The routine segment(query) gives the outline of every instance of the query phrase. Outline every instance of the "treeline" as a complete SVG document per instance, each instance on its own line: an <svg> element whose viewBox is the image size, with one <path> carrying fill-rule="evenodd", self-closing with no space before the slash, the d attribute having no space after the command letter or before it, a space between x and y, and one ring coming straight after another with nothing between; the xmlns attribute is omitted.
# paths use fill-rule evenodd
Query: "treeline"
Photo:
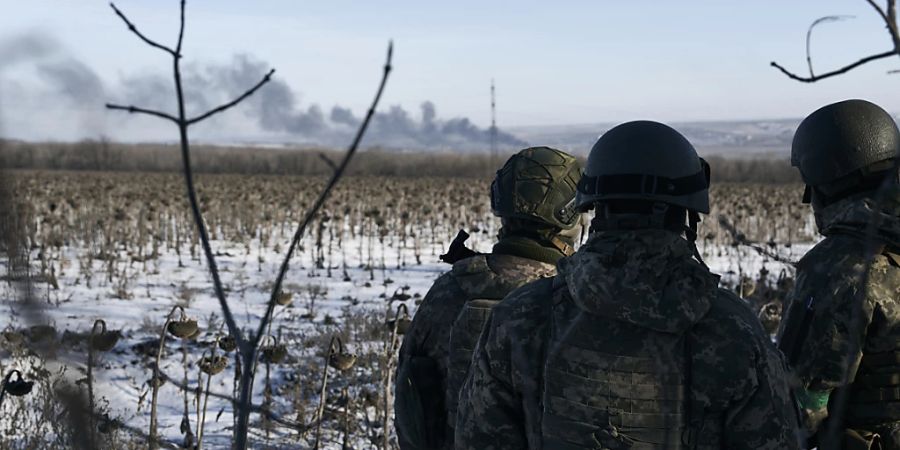
<svg viewBox="0 0 900 450"><path fill-rule="evenodd" d="M9 169L166 172L180 171L182 162L179 146L172 144L123 144L100 140L71 143L38 143L15 141L0 141L0 164ZM194 171L201 173L216 173L295 175L322 175L331 173L330 164L339 162L344 153L330 150L193 145L191 154ZM490 177L502 163L502 157L495 160L484 154L462 154L427 152L401 152L378 150L367 150L356 154L347 171L352 175L419 177ZM712 166L714 181L785 183L798 181L799 177L785 158L738 159L711 157L709 161Z"/></svg>

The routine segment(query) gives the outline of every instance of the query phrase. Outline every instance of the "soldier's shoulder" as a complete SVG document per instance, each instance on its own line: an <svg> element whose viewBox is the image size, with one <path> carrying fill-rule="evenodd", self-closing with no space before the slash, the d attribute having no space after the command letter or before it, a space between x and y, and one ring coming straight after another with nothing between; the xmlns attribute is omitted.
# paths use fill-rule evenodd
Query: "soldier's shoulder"
<svg viewBox="0 0 900 450"><path fill-rule="evenodd" d="M466 298L464 291L462 290L452 272L448 272L439 276L432 285L419 306L418 310L426 310L440 306L449 302L459 301L464 302Z"/></svg>
<svg viewBox="0 0 900 450"><path fill-rule="evenodd" d="M555 265L550 264L528 258L511 255L499 254L481 254L460 260L453 264L452 274L459 277L486 274L494 274L506 278L521 278L534 279L540 277L552 276L555 272Z"/></svg>
<svg viewBox="0 0 900 450"><path fill-rule="evenodd" d="M471 297L480 297L499 300L515 289L533 280L553 276L555 272L555 266L530 259L506 255L500 255L488 254L475 256L458 261L454 265L450 275L456 282L462 291Z"/></svg>
<svg viewBox="0 0 900 450"><path fill-rule="evenodd" d="M523 285L513 290L500 302L493 308L492 315L497 318L497 322L506 322L512 320L529 320L546 317L547 312L551 306L554 283L554 278L541 278Z"/></svg>
<svg viewBox="0 0 900 450"><path fill-rule="evenodd" d="M441 274L438 278L437 277L431 287L430 291L434 291L438 290L443 291L448 289L452 290L457 289L458 291L458 283L455 276L452 271Z"/></svg>
<svg viewBox="0 0 900 450"><path fill-rule="evenodd" d="M830 272L864 264L867 258L865 244L862 239L854 236L838 234L826 237L806 253L797 264L798 271Z"/></svg>
<svg viewBox="0 0 900 450"><path fill-rule="evenodd" d="M482 254L472 256L457 261L453 264L449 275L455 277L473 275L491 271L487 263L487 255Z"/></svg>
<svg viewBox="0 0 900 450"><path fill-rule="evenodd" d="M502 272L521 273L522 271L531 272L538 274L551 275L555 274L556 265L524 257L512 255L500 254L491 254L486 257L488 265L496 272Z"/></svg>
<svg viewBox="0 0 900 450"><path fill-rule="evenodd" d="M697 388L712 408L727 408L728 401L737 398L745 398L753 393L762 381L757 377L760 372L761 364L765 365L775 350L770 338L753 312L743 299L724 289L719 289L716 298L712 303L709 311L691 330L691 340L695 346L693 362L695 369L694 375Z"/></svg>
<svg viewBox="0 0 900 450"><path fill-rule="evenodd" d="M761 340L768 341L768 336L758 318L751 308L748 303L729 290L718 288L715 299L711 304L708 312L699 323L705 326L704 330L709 330L714 335L725 335L735 340L734 344L755 344Z"/></svg>
<svg viewBox="0 0 900 450"><path fill-rule="evenodd" d="M832 297L839 301L843 296L833 294L850 289L855 290L863 280L862 276L870 259L865 240L859 237L843 235L834 235L825 238L810 250L797 264L798 274L795 294L816 297L817 301L826 301ZM879 297L884 290L889 298L900 285L900 269L885 255L880 253L873 256L869 279L868 291L871 297Z"/></svg>
<svg viewBox="0 0 900 450"><path fill-rule="evenodd" d="M765 353L768 346L773 346L771 339L756 315L745 301L730 291L719 288L708 312L694 327L692 333L706 349L705 354L711 355L718 362L716 370L728 370L738 372L748 370L753 360L749 355L759 355Z"/></svg>

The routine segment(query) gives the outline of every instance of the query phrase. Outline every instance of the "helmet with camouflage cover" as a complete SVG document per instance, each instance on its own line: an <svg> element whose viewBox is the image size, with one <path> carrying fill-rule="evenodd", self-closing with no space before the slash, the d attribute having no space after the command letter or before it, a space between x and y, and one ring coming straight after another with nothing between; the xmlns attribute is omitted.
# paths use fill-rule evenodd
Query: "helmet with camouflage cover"
<svg viewBox="0 0 900 450"><path fill-rule="evenodd" d="M662 203L701 213L709 213L708 187L709 183L709 167L686 138L669 126L654 121L633 121L616 126L602 135L593 147L588 158L584 175L579 185L576 200L576 208L582 211L589 210L598 202L613 200L636 200Z"/></svg>
<svg viewBox="0 0 900 450"><path fill-rule="evenodd" d="M566 153L549 147L530 147L522 150L509 158L502 168L498 170L491 186L491 206L494 214L503 218L513 218L550 226L564 230L569 230L579 224L580 213L573 208L576 189L581 176L582 167L578 160Z"/></svg>
<svg viewBox="0 0 900 450"><path fill-rule="evenodd" d="M891 115L878 106L868 101L855 99L831 104L817 110L804 119L795 133L792 144L791 164L799 169L803 180L808 186L804 201L809 202L812 187L820 197L827 197L834 200L856 191L865 190L878 182L887 170L893 168L893 161L900 151L900 132Z"/></svg>

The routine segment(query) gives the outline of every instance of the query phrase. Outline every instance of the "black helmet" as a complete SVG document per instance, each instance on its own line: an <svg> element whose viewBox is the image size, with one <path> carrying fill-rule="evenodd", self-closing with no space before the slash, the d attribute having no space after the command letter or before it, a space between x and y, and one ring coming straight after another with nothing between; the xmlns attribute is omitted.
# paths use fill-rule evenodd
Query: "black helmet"
<svg viewBox="0 0 900 450"><path fill-rule="evenodd" d="M491 205L493 213L499 217L522 219L566 230L573 228L579 223L579 214L573 206L576 188L581 177L581 165L574 157L562 151L547 147L531 147L523 150L512 156L497 173L491 187Z"/></svg>
<svg viewBox="0 0 900 450"><path fill-rule="evenodd" d="M857 191L861 185L868 185L874 174L882 174L893 166L892 162L900 151L900 132L891 115L875 104L864 100L847 100L823 107L809 115L799 126L794 136L792 147L791 164L799 169L804 182L825 196L837 199L850 192Z"/></svg>
<svg viewBox="0 0 900 450"><path fill-rule="evenodd" d="M635 121L618 125L602 135L593 147L588 158L584 176L580 182L575 207L582 211L589 210L597 201L618 200L641 200L664 203L700 213L709 213L709 166L697 154L694 148L686 138L669 126L654 121Z"/></svg>

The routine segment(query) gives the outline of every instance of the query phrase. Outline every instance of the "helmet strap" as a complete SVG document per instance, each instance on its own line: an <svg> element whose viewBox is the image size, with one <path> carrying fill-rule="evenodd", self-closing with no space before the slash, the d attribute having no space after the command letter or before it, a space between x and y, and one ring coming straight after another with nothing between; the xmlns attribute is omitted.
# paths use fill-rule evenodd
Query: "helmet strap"
<svg viewBox="0 0 900 450"><path fill-rule="evenodd" d="M862 169L833 182L812 186L807 185L807 189L804 193L804 203L812 203L814 207L822 208L843 199L858 195L863 195L876 190L880 187L886 178L890 178L892 182L897 183L900 178L900 173L893 169L893 160L887 160ZM885 163L891 167L884 169Z"/></svg>
<svg viewBox="0 0 900 450"><path fill-rule="evenodd" d="M654 202L650 213L633 213L611 212L610 205L603 203L598 203L597 208L597 213L592 222L592 231L611 230L661 229L665 228L666 214L669 208L667 204L659 202Z"/></svg>
<svg viewBox="0 0 900 450"><path fill-rule="evenodd" d="M566 256L570 256L576 252L573 246L568 244L562 239L558 236L553 236L550 240L551 244Z"/></svg>
<svg viewBox="0 0 900 450"><path fill-rule="evenodd" d="M525 238L545 247L549 247L558 251L565 256L569 256L575 252L574 245L575 236L569 236L560 233L559 228L546 226L537 222L520 219L508 218L502 218L502 226L498 234L498 238L501 242L508 238Z"/></svg>

